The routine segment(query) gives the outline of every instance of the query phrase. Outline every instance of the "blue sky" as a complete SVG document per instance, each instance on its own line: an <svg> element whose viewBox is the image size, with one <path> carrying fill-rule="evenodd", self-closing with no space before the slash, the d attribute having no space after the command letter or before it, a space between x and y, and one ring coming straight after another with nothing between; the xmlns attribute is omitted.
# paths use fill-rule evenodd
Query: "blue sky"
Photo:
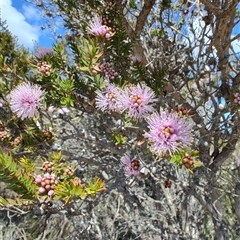
<svg viewBox="0 0 240 240"><path fill-rule="evenodd" d="M48 29L42 30L41 27L45 23L43 18L41 16L41 9L37 8L31 4L25 1L19 0L0 0L2 9L2 20L6 20L9 29L13 35L17 36L18 40L18 43L23 45L31 50L33 50L37 42L39 46L52 46L54 39L52 35Z"/></svg>

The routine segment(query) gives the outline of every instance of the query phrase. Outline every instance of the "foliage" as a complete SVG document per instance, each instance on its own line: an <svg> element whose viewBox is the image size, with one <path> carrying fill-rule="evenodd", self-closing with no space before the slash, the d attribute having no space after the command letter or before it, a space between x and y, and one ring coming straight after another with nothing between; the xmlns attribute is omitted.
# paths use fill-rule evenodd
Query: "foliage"
<svg viewBox="0 0 240 240"><path fill-rule="evenodd" d="M17 163L19 164L15 163L11 156L7 154L4 154L2 149L0 149L0 163L1 167L0 176L0 180L3 182L10 184L12 190L19 194L21 198L26 199L33 199L36 195L35 187L31 173L29 170L33 170L35 169L34 165L31 164L31 162L24 158L20 159L21 160Z"/></svg>

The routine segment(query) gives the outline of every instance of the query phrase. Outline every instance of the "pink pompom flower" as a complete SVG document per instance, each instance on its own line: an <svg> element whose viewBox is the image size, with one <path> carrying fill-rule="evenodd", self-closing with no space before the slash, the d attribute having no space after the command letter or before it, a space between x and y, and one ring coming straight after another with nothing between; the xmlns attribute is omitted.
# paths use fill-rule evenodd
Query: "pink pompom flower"
<svg viewBox="0 0 240 240"><path fill-rule="evenodd" d="M22 120L26 118L32 118L38 116L39 113L38 110L42 105L41 102L43 99L45 92L41 90L41 88L37 85L29 83L23 83L19 85L14 89L13 89L7 97L7 99L10 105L10 107L13 113L15 113L18 117L22 119Z"/></svg>
<svg viewBox="0 0 240 240"><path fill-rule="evenodd" d="M120 101L121 101L123 110L127 112L127 115L135 120L143 118L154 111L154 104L157 100L153 91L153 90L143 83L144 84L137 84L136 86L132 85L127 85L122 93Z"/></svg>
<svg viewBox="0 0 240 240"><path fill-rule="evenodd" d="M110 28L109 28L105 25L102 24L102 21L100 17L96 16L95 16L89 24L87 28L87 31L91 34L97 36L101 36L107 38L107 39L111 37L112 33L111 34Z"/></svg>
<svg viewBox="0 0 240 240"><path fill-rule="evenodd" d="M161 156L164 154L170 154L170 155L176 151L188 146L190 144L192 135L191 133L191 129L187 123L185 118L180 117L175 113L161 112L163 113L153 113L147 120L149 127L149 131L143 135L149 140L150 144L150 150L157 155Z"/></svg>
<svg viewBox="0 0 240 240"><path fill-rule="evenodd" d="M35 51L34 55L38 58L42 58L47 55L51 55L53 54L53 50L51 48L47 47L38 47Z"/></svg>
<svg viewBox="0 0 240 240"><path fill-rule="evenodd" d="M104 88L106 89L96 91L96 108L104 112L109 112L109 113L113 112L120 111L121 107L121 104L119 100L121 93L121 89L116 86L113 84L109 84Z"/></svg>

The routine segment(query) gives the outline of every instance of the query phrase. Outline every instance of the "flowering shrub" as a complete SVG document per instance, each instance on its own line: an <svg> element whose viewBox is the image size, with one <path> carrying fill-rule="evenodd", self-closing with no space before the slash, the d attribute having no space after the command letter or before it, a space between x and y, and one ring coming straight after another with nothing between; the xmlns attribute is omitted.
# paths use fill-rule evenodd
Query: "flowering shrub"
<svg viewBox="0 0 240 240"><path fill-rule="evenodd" d="M14 199L0 197L0 205L8 210L20 205L19 212L27 206L34 210L40 205L45 215L62 211L69 216L83 216L85 211L95 225L107 226L104 219L111 218L111 234L115 233L115 228L121 226L137 231L128 239L150 238L145 231L153 231L155 235L166 233L161 239L169 239L177 236L183 239L200 238L204 235L201 226L211 227L208 221L210 214L217 234L232 228L236 219L231 218L231 227L226 226L224 206L233 202L228 196L239 196L238 180L231 181L231 189L236 189L226 196L220 192L227 189L218 176L225 168L234 172L226 177L237 175L238 164L232 160L233 167L225 163L239 140L239 81L236 61L236 70L225 56L229 45L224 41L232 36L225 36L217 29L226 29L233 21L226 16L226 21L220 21L222 28L217 25L217 18L235 8L235 5L219 7L212 7L213 1L204 5L203 1L130 1L54 1L45 16L54 19L54 5L58 16L63 16L64 24L69 30L62 40L58 39L51 49L39 47L33 54L20 50L11 49L6 53L9 40L0 46L0 89L0 180L6 183L19 196ZM92 239L127 239L129 232L108 236L108 230L97 227L94 231L89 227L78 232L94 232ZM135 209L143 215L142 222L136 223ZM197 27L192 23L197 14L201 23ZM145 223L149 220L161 222L161 226ZM218 239L231 239L225 231ZM202 38L192 30L198 27ZM205 43L208 32L214 32ZM145 230L136 229L140 223ZM38 3L38 7L42 7L46 1ZM96 212L103 215L96 220ZM126 213L133 216L126 221ZM198 219L207 219L201 225ZM226 35L232 31L223 31ZM120 208L126 208L124 214ZM9 32L4 32L10 39ZM220 61L214 63L215 57ZM205 232L214 231L208 228ZM232 240L237 237L233 233Z"/></svg>
<svg viewBox="0 0 240 240"><path fill-rule="evenodd" d="M49 199L55 200L59 199L64 200L66 204L76 198L84 199L88 196L96 197L97 193L104 191L104 183L99 177L92 181L83 181L76 176L75 168L68 164L62 162L61 151L61 146L57 144L54 132L57 118L71 120L73 109L85 114L87 107L92 106L92 112L96 109L106 114L111 114L121 125L108 136L110 141L126 150L128 141L131 137L127 132L127 127L134 127L145 126L139 133L140 142L135 145L147 147L143 142L148 142L149 149L160 159L164 156L172 155L171 162L181 166L181 164L192 170L196 167L191 157L182 159L182 163L173 160L179 157L182 149L190 147L192 135L190 126L186 119L180 115L185 115L184 109L169 113L168 112L154 113L159 106L159 99L156 93L161 89L161 83L154 91L149 85L150 78L146 77L144 68L141 67L145 60L138 54L133 53L131 43L127 43L124 29L117 32L116 29L122 27L121 21L117 21L114 26L109 16L103 14L102 18L96 15L87 25L86 30L90 35L80 41L80 48L73 42L69 45L72 50L71 62L67 52L67 46L61 43L56 44L53 49L38 47L31 61L31 67L38 71L31 71L31 82L20 79L14 88L10 90L6 97L7 103L1 106L12 116L8 108L22 121L23 127L16 131L6 123L1 132L1 139L7 150L14 153L16 150L29 151L30 155L23 164L17 167L29 169L29 179L24 184L30 185L37 192L27 197L32 200L37 196L41 198L47 195ZM139 158L131 159L129 155L125 153L118 160L120 164L117 164L124 175L128 178L139 176L141 169L147 174L146 163ZM47 160L42 156L44 160L40 169L41 173L37 172L35 164L30 164L31 157L38 148L38 144L43 144L45 149L50 149ZM115 53L117 48L122 48L122 61L113 60L118 57ZM147 78L136 82L133 77L136 72ZM80 55L80 59L76 58L72 64L72 57ZM114 9L109 5L109 13ZM111 59L112 63L106 61L105 59ZM11 138L10 131L15 132ZM60 135L64 134L65 129Z"/></svg>

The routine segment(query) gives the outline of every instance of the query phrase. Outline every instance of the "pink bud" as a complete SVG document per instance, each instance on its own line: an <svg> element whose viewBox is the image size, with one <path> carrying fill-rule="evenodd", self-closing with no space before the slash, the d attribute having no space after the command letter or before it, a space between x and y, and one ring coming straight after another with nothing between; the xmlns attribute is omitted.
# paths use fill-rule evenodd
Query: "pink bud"
<svg viewBox="0 0 240 240"><path fill-rule="evenodd" d="M51 196L55 195L54 194L54 192L55 191L52 190L48 191L48 195Z"/></svg>
<svg viewBox="0 0 240 240"><path fill-rule="evenodd" d="M42 179L42 178L39 174L35 179L36 183L41 183Z"/></svg>
<svg viewBox="0 0 240 240"><path fill-rule="evenodd" d="M50 190L51 188L51 186L50 185L46 185L45 188L46 190Z"/></svg>
<svg viewBox="0 0 240 240"><path fill-rule="evenodd" d="M106 39L108 39L112 36L108 33L106 33L105 36Z"/></svg>
<svg viewBox="0 0 240 240"><path fill-rule="evenodd" d="M45 188L41 187L39 189L39 193L44 193L45 192Z"/></svg>
<svg viewBox="0 0 240 240"><path fill-rule="evenodd" d="M97 34L104 36L105 35L107 31L105 26L101 26L97 32L99 33Z"/></svg>
<svg viewBox="0 0 240 240"><path fill-rule="evenodd" d="M43 180L41 183L42 188L43 187L47 186L46 185L46 184Z"/></svg>
<svg viewBox="0 0 240 240"><path fill-rule="evenodd" d="M51 178L51 175L49 173L45 173L44 176L44 178L49 179Z"/></svg>

